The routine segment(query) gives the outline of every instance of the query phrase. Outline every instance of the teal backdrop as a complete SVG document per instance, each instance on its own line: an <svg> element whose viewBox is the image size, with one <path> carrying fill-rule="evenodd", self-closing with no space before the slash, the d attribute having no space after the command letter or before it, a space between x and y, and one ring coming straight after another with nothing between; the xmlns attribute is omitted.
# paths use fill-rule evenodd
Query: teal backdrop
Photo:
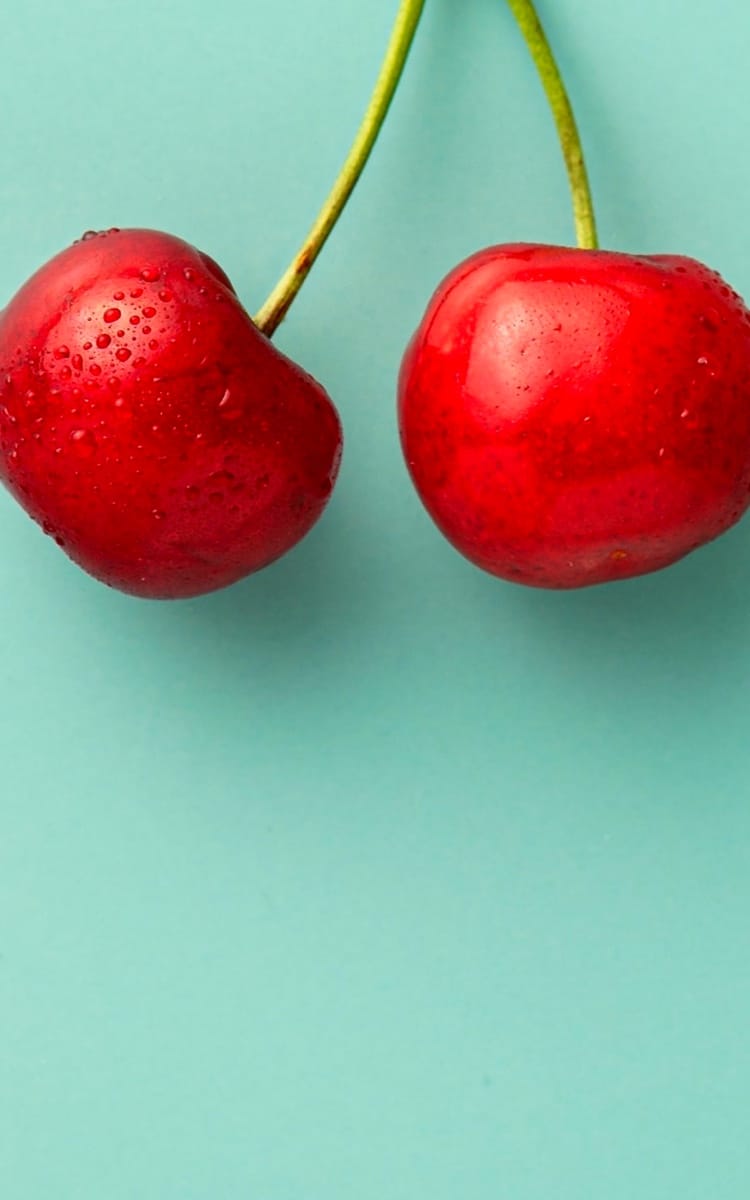
<svg viewBox="0 0 750 1200"><path fill-rule="evenodd" d="M176 604L137 601L107 590L76 569L3 493L0 501L2 607L0 843L0 1195L17 1200L738 1200L750 1193L750 741L750 521L664 574L568 595L521 590L476 571L443 541L420 507L398 452L393 387L402 350L439 278L470 251L500 240L570 241L566 181L541 89L502 0L430 0L387 127L358 191L276 341L324 383L340 408L347 436L342 474L327 515L306 541L276 566L218 595ZM220 260L251 310L263 300L315 215L360 119L396 10L396 0L69 1L28 0L4 14L0 59L0 304L48 257L90 227L149 225L182 235ZM749 13L743 0L678 8L669 0L541 0L585 135L603 244L621 250L687 253L706 260L750 296Z"/></svg>

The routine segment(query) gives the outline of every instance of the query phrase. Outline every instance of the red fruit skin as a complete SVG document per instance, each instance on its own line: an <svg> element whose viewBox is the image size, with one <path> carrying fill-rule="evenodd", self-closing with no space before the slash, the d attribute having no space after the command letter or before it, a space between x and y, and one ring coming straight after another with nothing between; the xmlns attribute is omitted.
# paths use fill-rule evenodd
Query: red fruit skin
<svg viewBox="0 0 750 1200"><path fill-rule="evenodd" d="M505 579L539 587L570 588L616 580L662 568L722 533L738 520L750 502L750 315L741 300L714 271L689 258L670 256L639 257L609 252L520 244L489 247L461 264L440 284L404 357L398 386L401 442L412 479L426 508L451 543L475 564Z"/></svg>
<svg viewBox="0 0 750 1200"><path fill-rule="evenodd" d="M270 563L299 542L321 515L336 478L343 440L337 412L323 389L258 331L239 302L225 273L208 257L175 236L137 229L88 235L41 267L0 314L0 477L24 508L83 568L108 585L145 598L190 597L225 586Z"/></svg>

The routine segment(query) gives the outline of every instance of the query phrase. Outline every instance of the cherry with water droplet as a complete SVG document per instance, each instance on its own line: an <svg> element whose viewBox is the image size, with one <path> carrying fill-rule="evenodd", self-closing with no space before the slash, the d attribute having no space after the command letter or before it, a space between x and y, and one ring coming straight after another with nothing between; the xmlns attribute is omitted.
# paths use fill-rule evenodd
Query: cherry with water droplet
<svg viewBox="0 0 750 1200"><path fill-rule="evenodd" d="M322 387L274 346L248 316L223 273L219 278L200 252L172 235L148 230L123 230L104 237L86 237L52 259L25 284L0 315L0 374L11 378L0 417L0 475L9 489L38 522L52 527L63 536L66 552L89 572L109 585L140 596L166 598L192 596L229 584L281 556L306 534L324 510L341 456L341 427L336 411ZM165 331L157 346L136 357L112 336L118 324L131 322L130 300L113 309L111 300L135 276L143 281L149 304ZM221 469L228 453L236 456L237 473L250 480L265 472L272 482L261 499L250 490L241 497L239 514L214 501L197 502L186 494L187 483ZM41 414L43 430L54 424L57 436L33 441L30 426ZM235 419L227 422L219 406L229 392ZM78 395L73 397L66 353L70 353ZM34 380L35 404L30 411L24 395ZM205 293L186 279L186 271L205 286ZM83 359L84 334L94 341ZM168 287L169 302L158 296Z"/></svg>

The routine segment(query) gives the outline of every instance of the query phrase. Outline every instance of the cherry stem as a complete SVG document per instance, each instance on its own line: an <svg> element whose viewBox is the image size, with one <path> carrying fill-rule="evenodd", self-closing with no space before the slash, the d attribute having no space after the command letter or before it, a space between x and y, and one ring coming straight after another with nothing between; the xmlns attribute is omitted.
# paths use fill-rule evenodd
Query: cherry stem
<svg viewBox="0 0 750 1200"><path fill-rule="evenodd" d="M597 249L598 243L593 205L580 137L571 104L555 58L532 0L507 0L528 47L547 97L556 126L570 185L577 242L580 249Z"/></svg>
<svg viewBox="0 0 750 1200"><path fill-rule="evenodd" d="M270 338L283 320L341 214L364 168L384 121L402 74L424 5L425 0L402 0L380 72L365 114L348 155L331 191L301 248L254 319L255 325Z"/></svg>

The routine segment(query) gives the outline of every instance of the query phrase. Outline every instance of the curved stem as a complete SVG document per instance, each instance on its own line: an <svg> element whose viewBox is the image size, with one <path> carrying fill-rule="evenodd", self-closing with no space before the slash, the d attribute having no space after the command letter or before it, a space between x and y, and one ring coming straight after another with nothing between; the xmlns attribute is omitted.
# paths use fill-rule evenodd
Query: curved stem
<svg viewBox="0 0 750 1200"><path fill-rule="evenodd" d="M581 249L596 249L598 245L594 211L581 142L571 104L551 48L532 0L507 0L530 51L552 111L568 175L572 199L577 242Z"/></svg>
<svg viewBox="0 0 750 1200"><path fill-rule="evenodd" d="M423 8L425 0L401 0L400 6L382 66L366 112L346 160L335 183L303 245L254 319L256 326L270 338L284 318L345 206L365 166L383 123L402 73Z"/></svg>

